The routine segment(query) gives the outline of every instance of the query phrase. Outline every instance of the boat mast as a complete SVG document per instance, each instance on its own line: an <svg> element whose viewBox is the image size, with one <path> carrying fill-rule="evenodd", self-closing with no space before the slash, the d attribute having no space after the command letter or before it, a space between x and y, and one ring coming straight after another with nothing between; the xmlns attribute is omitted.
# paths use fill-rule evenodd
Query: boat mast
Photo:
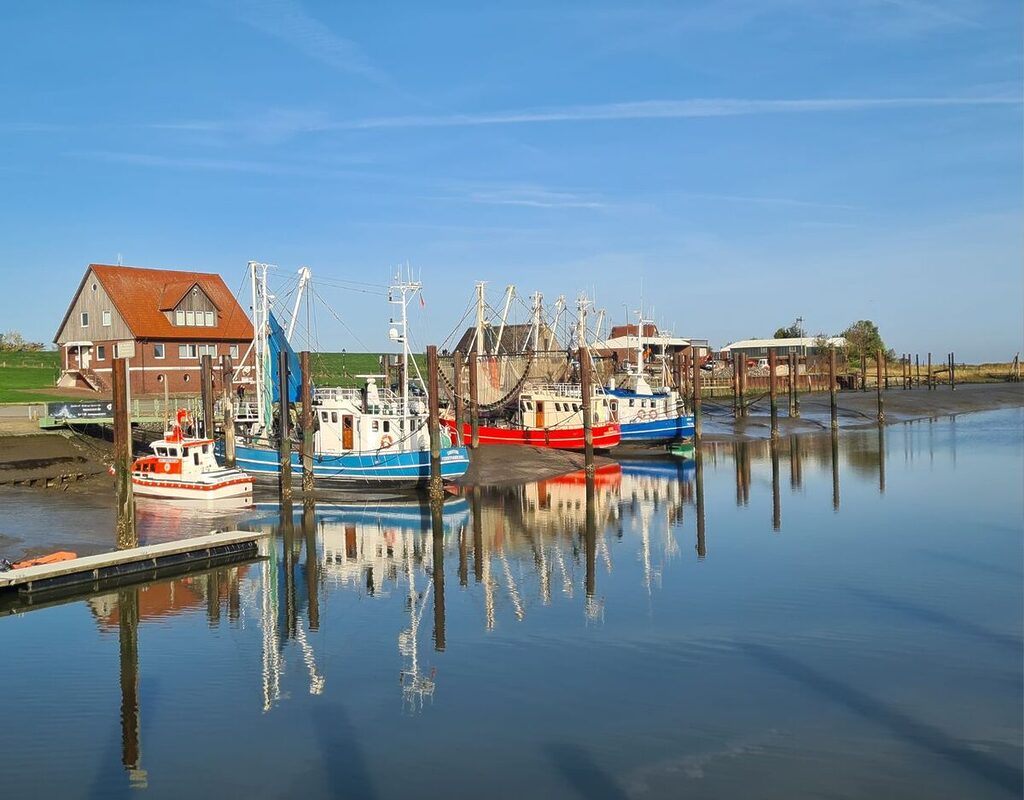
<svg viewBox="0 0 1024 800"><path fill-rule="evenodd" d="M515 285L508 285L506 289L506 297L497 339L495 345L495 350L494 354L498 355L500 349L510 305L515 293Z"/></svg>
<svg viewBox="0 0 1024 800"><path fill-rule="evenodd" d="M389 288L389 302L401 305L400 333L392 328L391 339L402 344L402 389L401 393L402 401L402 426L403 438L411 433L408 422L409 410L409 400L408 391L409 381L408 368L409 364L408 323L407 308L412 296L422 288L422 283L409 280L411 274L404 279L400 269L396 275L396 283ZM395 299L394 290L399 292L399 298Z"/></svg>
<svg viewBox="0 0 1024 800"><path fill-rule="evenodd" d="M484 337L483 332L485 308L485 282L480 281L476 283L477 297L476 336L476 345L475 343L476 354L478 358L483 355L484 345Z"/></svg>
<svg viewBox="0 0 1024 800"><path fill-rule="evenodd" d="M298 312L305 288L311 277L311 272L308 267L301 267L299 270L299 279L295 301L291 317L286 335L286 339L290 344L297 319Z"/></svg>
<svg viewBox="0 0 1024 800"><path fill-rule="evenodd" d="M540 292L535 292L533 296L534 305L533 306L533 349L536 354L539 350L539 342L543 308L542 304L543 296Z"/></svg>

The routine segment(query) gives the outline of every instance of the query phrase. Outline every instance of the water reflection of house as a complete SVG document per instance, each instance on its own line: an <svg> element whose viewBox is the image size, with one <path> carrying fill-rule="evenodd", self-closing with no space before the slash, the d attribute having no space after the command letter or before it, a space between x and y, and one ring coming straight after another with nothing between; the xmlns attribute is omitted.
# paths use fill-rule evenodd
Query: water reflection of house
<svg viewBox="0 0 1024 800"><path fill-rule="evenodd" d="M180 615L202 608L206 609L228 607L229 618L236 618L240 609L239 582L246 575L247 566L220 569L172 580L166 580L138 586L138 618L140 622L157 621ZM95 617L101 630L108 631L117 630L120 623L119 593L115 592L91 597L86 602Z"/></svg>

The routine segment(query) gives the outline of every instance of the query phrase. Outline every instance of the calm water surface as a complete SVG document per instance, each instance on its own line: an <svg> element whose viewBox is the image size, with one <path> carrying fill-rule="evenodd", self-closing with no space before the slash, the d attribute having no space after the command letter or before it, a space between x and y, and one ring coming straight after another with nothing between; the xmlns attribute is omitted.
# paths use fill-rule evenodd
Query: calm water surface
<svg viewBox="0 0 1024 800"><path fill-rule="evenodd" d="M1017 409L852 433L779 442L710 446L699 472L694 462L630 461L599 473L591 500L579 475L452 499L435 521L418 506L329 505L281 519L278 507L205 512L153 504L139 510L144 539L155 542L231 525L274 531L272 553L267 561L30 610L0 607L3 791L6 796L116 797L142 790L151 796L544 797L631 798L662 797L1020 797L1022 789L1022 488L1024 480L1024 411ZM7 526L77 525L93 543L110 535L109 505L67 495L20 493L2 496Z"/></svg>

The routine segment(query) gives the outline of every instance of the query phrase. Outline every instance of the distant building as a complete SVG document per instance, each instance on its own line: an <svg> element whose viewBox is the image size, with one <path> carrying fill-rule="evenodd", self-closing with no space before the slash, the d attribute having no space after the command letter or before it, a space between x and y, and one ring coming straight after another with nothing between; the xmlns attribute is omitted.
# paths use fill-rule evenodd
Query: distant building
<svg viewBox="0 0 1024 800"><path fill-rule="evenodd" d="M645 362L649 363L655 358L663 355L671 359L675 353L685 351L692 347L696 348L702 358L708 351L708 344L707 340L676 337L661 333L653 323L644 323L642 333L639 339L640 327L636 324L619 325L611 327L610 336L606 340L595 342L591 348L594 355L614 358L620 366L636 363L638 347L643 346Z"/></svg>
<svg viewBox="0 0 1024 800"><path fill-rule="evenodd" d="M787 356L792 353L805 357L815 357L827 354L828 348L820 348L816 337L799 337L795 338L751 339L737 341L722 348L722 354L726 357L734 357L739 352L747 359L756 359L767 358L769 350L774 350L777 356ZM844 337L831 337L824 341L829 347L843 349L847 343Z"/></svg>
<svg viewBox="0 0 1024 800"><path fill-rule="evenodd" d="M533 349L533 324L511 324L504 326L504 329L485 323L482 333L483 354L488 355L498 354L507 355L519 354ZM542 323L537 338L539 351L559 350L561 347L555 334L546 323ZM476 352L476 327L467 328L453 350L467 354ZM501 334L501 343L497 342L499 330Z"/></svg>
<svg viewBox="0 0 1024 800"><path fill-rule="evenodd" d="M200 357L206 353L214 357L215 381L219 381L219 357L231 355L237 376L252 369L253 324L218 274L93 264L88 267L53 340L61 351L62 374L57 385L108 391L113 358L118 355L128 355L131 391L136 394L171 392L200 392Z"/></svg>

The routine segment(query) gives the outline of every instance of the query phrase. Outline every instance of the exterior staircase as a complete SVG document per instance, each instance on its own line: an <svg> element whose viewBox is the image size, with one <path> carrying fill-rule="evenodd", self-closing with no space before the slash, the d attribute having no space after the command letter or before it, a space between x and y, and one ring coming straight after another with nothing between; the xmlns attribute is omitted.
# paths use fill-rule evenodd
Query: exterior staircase
<svg viewBox="0 0 1024 800"><path fill-rule="evenodd" d="M105 392L110 388L105 380L97 373L90 369L79 369L78 372L81 377L94 391L101 392Z"/></svg>

